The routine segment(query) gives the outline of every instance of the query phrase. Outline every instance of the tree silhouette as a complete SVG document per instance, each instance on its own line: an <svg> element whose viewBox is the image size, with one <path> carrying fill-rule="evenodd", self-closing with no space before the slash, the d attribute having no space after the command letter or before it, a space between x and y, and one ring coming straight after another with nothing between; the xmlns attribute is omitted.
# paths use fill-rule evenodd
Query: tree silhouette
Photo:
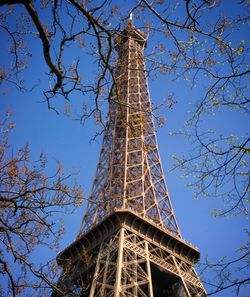
<svg viewBox="0 0 250 297"><path fill-rule="evenodd" d="M83 200L83 196L81 188L76 183L72 186L69 186L69 182L73 175L65 175L59 161L56 172L51 175L47 175L47 162L45 154L41 154L36 162L31 160L29 145L19 149L17 153L12 153L8 141L8 136L10 132L14 127L14 123L9 119L9 111L0 123L0 166L1 170L0 183L0 260L1 268L0 272L3 277L0 288L1 296L27 296L30 289L41 290L40 294L48 288L53 288L55 291L60 289L54 284L57 276L57 270L56 265L53 261L49 261L41 266L34 262L30 256L34 250L41 246L55 250L61 237L64 233L64 227L61 214L71 211L77 206L81 205Z"/></svg>

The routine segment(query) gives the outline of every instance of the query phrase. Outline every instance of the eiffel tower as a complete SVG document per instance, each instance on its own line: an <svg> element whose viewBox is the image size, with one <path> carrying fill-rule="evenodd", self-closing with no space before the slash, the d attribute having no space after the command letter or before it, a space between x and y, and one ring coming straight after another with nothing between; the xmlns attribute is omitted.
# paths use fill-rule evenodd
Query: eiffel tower
<svg viewBox="0 0 250 297"><path fill-rule="evenodd" d="M173 210L164 178L156 137L152 111L144 65L143 52L147 42L146 34L135 28L131 19L121 34L116 37L115 44L118 55L116 70L112 93L109 99L109 111L99 160L90 196L77 238L73 243L60 253L57 259L62 268L63 272L58 284L66 292L62 296L73 296L72 291L79 296L100 297L110 296L119 297L192 297L196 296L205 297L207 294L195 270L194 265L199 259L199 250L183 240Z"/></svg>

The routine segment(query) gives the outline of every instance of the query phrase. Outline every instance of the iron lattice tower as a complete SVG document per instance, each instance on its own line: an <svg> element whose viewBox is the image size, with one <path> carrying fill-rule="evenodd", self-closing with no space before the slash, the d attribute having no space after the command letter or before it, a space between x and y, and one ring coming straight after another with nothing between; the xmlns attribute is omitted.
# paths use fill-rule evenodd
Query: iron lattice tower
<svg viewBox="0 0 250 297"><path fill-rule="evenodd" d="M64 270L59 282L62 288L77 292L80 296L101 297L105 296L144 297L157 297L208 296L194 268L194 264L199 260L199 251L190 244L182 239L173 210L165 182L157 144L151 105L144 66L143 52L146 45L146 35L134 27L131 20L123 31L116 39L116 46L118 53L118 60L106 127L98 165L90 197L77 239L58 256L58 261Z"/></svg>

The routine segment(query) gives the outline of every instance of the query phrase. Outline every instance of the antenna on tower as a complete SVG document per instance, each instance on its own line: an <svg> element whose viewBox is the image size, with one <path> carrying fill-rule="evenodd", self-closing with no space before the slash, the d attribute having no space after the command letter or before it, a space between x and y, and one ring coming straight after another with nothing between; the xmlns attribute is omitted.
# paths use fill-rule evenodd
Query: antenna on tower
<svg viewBox="0 0 250 297"><path fill-rule="evenodd" d="M133 14L131 10L130 9L129 18L132 22L133 16Z"/></svg>

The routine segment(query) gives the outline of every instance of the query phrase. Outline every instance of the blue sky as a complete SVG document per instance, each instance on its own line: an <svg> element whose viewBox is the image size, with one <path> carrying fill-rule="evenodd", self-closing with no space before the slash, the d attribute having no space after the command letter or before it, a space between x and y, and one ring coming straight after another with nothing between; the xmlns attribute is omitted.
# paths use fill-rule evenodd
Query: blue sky
<svg viewBox="0 0 250 297"><path fill-rule="evenodd" d="M169 76L158 75L156 79L149 79L149 85L152 101L157 104L166 99L170 94L174 94L177 102L172 109L165 109L161 111L166 120L164 127L157 129L157 137L166 180L175 213L183 238L199 248L201 253L201 262L207 254L212 263L226 255L229 259L237 257L236 249L245 242L245 235L243 229L247 227L246 219L241 217L223 218L214 218L211 214L212 209L221 206L223 202L212 197L195 200L192 190L186 186L187 180L181 178L181 172L177 170L173 172L168 172L172 164L172 155L180 155L189 151L192 147L188 140L182 137L169 136L171 131L181 129L189 116L188 112L192 109L191 102L201 94L201 89L190 90L189 83L181 79L174 83ZM4 89L11 87L4 85L1 93L0 108L2 113L8 106L12 111L16 127L10 137L10 143L14 151L29 142L33 159L37 158L42 150L46 153L49 161L51 171L55 168L56 160L61 160L66 172L79 171L77 179L84 189L87 197L90 190L94 176L102 139L100 136L96 141L89 142L98 129L92 120L87 121L83 127L78 121L70 119L47 109L46 103L41 103L44 99L40 90L47 86L46 73L47 69L40 56L41 50L39 41L29 39L28 43L34 53L29 66L23 75L30 86L36 81L40 85L30 92L20 93L13 86L8 94L3 95ZM243 115L237 115L233 125L229 125L231 121L231 113L224 112L206 119L209 122L204 124L210 128L219 127L223 133L239 133L246 129L247 117ZM65 247L75 239L85 209L81 208L71 215L66 217L66 234L61 243L61 248ZM93 80L95 68L90 59L84 62L83 76ZM0 49L0 57L1 63L11 63L7 58L7 41ZM147 53L152 49L155 37L149 37ZM227 297L236 295L227 291L215 295L219 297ZM223 5L222 9L233 9L228 5ZM74 97L75 102L81 94ZM93 99L85 97L86 102ZM82 55L79 51L76 55ZM44 254L40 254L42 259Z"/></svg>

